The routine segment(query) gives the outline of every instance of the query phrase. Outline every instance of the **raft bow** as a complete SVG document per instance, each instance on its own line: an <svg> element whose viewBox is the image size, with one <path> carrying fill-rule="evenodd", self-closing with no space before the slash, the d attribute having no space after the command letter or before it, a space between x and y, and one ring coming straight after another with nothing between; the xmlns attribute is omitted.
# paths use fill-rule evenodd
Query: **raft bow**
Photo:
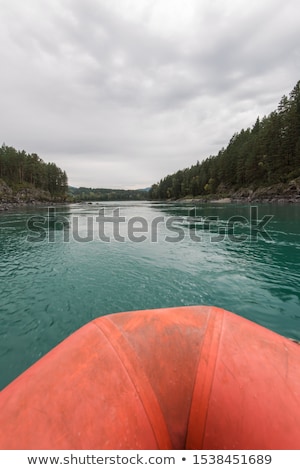
<svg viewBox="0 0 300 470"><path fill-rule="evenodd" d="M213 307L195 306L121 313L101 317L82 327L27 370L0 393L0 449L298 449L300 444L300 347L290 340L225 310Z"/></svg>

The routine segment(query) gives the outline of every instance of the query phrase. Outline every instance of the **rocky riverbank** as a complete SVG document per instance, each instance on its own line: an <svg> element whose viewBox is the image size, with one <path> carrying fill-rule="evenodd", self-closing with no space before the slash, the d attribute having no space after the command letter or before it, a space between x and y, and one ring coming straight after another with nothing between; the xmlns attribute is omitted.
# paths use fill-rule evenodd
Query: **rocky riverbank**
<svg viewBox="0 0 300 470"><path fill-rule="evenodd" d="M250 202L261 203L300 203L300 178L298 178L285 183L279 183L271 186L265 187L261 187L254 190L249 188L242 188L230 195L232 202L246 201Z"/></svg>
<svg viewBox="0 0 300 470"><path fill-rule="evenodd" d="M290 181L287 183L280 183L266 187L260 187L255 189L246 187L244 188L239 188L238 190L226 191L223 190L221 194L214 194L201 197L187 198L180 199L179 201L193 203L201 202L236 203L293 203L300 203L300 177Z"/></svg>
<svg viewBox="0 0 300 470"><path fill-rule="evenodd" d="M21 188L14 190L10 187L2 180L0 180L0 211L7 211L16 208L21 207L41 205L46 205L56 203L60 203L64 201L53 201L50 192L34 188Z"/></svg>

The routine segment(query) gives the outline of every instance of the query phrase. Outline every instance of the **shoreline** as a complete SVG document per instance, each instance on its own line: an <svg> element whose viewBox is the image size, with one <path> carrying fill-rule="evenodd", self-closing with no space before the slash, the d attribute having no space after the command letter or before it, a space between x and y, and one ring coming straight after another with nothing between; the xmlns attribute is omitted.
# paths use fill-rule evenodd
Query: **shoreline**
<svg viewBox="0 0 300 470"><path fill-rule="evenodd" d="M152 200L146 200L150 203L157 203L161 202L166 203L175 203L198 204L254 204L277 204L281 205L286 204L300 204L300 195L294 196L287 196L279 195L271 197L252 197L241 196L239 197L231 196L226 197L222 196L212 195L211 197L207 196L203 197L187 197L176 199ZM33 209L57 206L66 206L74 203L75 202L45 201L37 201L0 202L0 214L17 210L18 209Z"/></svg>
<svg viewBox="0 0 300 470"><path fill-rule="evenodd" d="M300 177L284 185L280 184L267 187L262 187L255 189L247 188L241 188L237 190L219 193L195 196L187 196L175 199L175 198L156 200L149 200L149 202L182 203L193 204L206 204L206 203L221 204L300 204ZM54 206L62 205L63 206L74 203L75 201L52 200L50 194L30 191L24 191L19 195L6 194L2 194L2 199L0 196L0 213L11 211L18 209L29 209L41 207Z"/></svg>
<svg viewBox="0 0 300 470"><path fill-rule="evenodd" d="M221 203L225 204L236 203L246 204L244 203L271 204L300 204L300 176L284 183L278 183L267 186L254 187L248 186L236 188L221 187L220 184L215 193L207 194L196 196L188 195L183 197L164 199L164 201L175 202L198 203Z"/></svg>
<svg viewBox="0 0 300 470"><path fill-rule="evenodd" d="M70 204L72 204L68 202L46 201L33 201L28 202L22 201L24 202L0 202L0 213L3 212L8 212L13 211L16 209L20 209L45 207L50 206L48 207L57 206L65 206Z"/></svg>
<svg viewBox="0 0 300 470"><path fill-rule="evenodd" d="M228 204L243 204L247 203L249 204L253 203L262 204L300 204L300 196L296 197L284 197L280 196L269 198L261 198L239 197L222 197L218 198L217 196L211 197L207 197L183 198L168 200L164 200L164 202L195 203L205 203Z"/></svg>

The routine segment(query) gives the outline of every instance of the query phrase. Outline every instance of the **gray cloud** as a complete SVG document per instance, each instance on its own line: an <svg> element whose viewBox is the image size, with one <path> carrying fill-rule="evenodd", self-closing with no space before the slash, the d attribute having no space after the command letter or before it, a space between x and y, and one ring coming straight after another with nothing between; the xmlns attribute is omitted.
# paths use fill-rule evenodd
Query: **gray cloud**
<svg viewBox="0 0 300 470"><path fill-rule="evenodd" d="M29 0L21 3L14 0L1 0L0 33L0 57L1 63L0 86L0 125L2 142L37 154L46 161L53 161L68 172L70 184L103 187L139 187L151 185L166 174L188 166L212 154L227 144L233 133L253 124L257 116L272 112L283 94L288 93L299 79L300 37L298 22L298 5L296 0L257 2L209 0L192 0L186 5L180 0L72 0Z"/></svg>

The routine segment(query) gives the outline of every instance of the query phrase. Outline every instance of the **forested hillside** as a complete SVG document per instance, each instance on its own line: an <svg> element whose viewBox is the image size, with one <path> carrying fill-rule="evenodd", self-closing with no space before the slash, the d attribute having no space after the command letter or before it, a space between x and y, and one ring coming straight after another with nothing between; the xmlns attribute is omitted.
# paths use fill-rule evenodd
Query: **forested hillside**
<svg viewBox="0 0 300 470"><path fill-rule="evenodd" d="M12 147L8 147L4 143L0 149L0 179L11 189L13 194L26 190L40 190L49 193L51 197L55 199L59 198L62 199L66 196L68 184L66 172L57 167L54 163L46 163L36 154L29 154L24 151L19 151Z"/></svg>
<svg viewBox="0 0 300 470"><path fill-rule="evenodd" d="M229 195L241 188L250 188L254 190L261 187L275 185L280 183L284 184L300 176L300 80L288 96L283 96L279 103L278 108L266 117L258 118L252 128L243 129L239 132L234 134L226 148L221 149L217 156L211 156L205 160L190 167L167 176L158 183L153 185L150 192L150 198L155 199L181 198L188 196L202 196L212 194Z"/></svg>

